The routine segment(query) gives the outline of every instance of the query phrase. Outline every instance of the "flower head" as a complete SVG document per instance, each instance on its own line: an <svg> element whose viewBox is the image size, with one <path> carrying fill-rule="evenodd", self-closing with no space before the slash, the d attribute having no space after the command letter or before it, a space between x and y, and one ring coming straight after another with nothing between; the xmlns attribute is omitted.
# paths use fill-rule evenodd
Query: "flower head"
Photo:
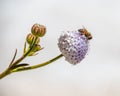
<svg viewBox="0 0 120 96"><path fill-rule="evenodd" d="M64 56L66 60L67 61L72 64L76 64L80 62L82 60L83 60L88 50L88 42L89 44L88 40L90 40L83 34L81 33L83 32L77 31L66 31L68 32L64 32L60 37L58 41L58 46L60 50Z"/></svg>

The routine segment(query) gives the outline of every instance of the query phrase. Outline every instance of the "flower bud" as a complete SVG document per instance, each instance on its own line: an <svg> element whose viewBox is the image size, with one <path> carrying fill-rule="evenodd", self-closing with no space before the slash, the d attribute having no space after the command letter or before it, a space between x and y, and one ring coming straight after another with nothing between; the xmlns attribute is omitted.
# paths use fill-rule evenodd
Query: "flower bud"
<svg viewBox="0 0 120 96"><path fill-rule="evenodd" d="M35 38L35 36L34 35L30 33L29 35L28 33L26 40L28 44L34 43L33 42ZM40 42L40 38L37 38L36 43L34 44L38 44Z"/></svg>
<svg viewBox="0 0 120 96"><path fill-rule="evenodd" d="M31 51L36 52L42 49L41 46L36 44L33 49L33 50Z"/></svg>
<svg viewBox="0 0 120 96"><path fill-rule="evenodd" d="M37 44L35 44L33 48L29 54L27 55L29 56L33 56L39 54L35 52L42 50L44 48L41 48L41 46Z"/></svg>
<svg viewBox="0 0 120 96"><path fill-rule="evenodd" d="M46 27L42 25L36 23L36 24L33 25L31 29L32 34L38 37L41 37L45 35L46 31Z"/></svg>

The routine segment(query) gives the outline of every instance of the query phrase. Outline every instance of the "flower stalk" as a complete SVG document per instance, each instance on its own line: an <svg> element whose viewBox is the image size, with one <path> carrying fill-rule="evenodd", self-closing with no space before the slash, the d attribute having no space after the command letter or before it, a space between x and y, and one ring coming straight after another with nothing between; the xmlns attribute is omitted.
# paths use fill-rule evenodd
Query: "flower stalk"
<svg viewBox="0 0 120 96"><path fill-rule="evenodd" d="M50 64L55 61L59 59L64 55L61 54L52 59L40 64L32 65L34 66L22 67L17 68L13 70L11 71L13 72L17 72L29 70L39 68L47 65Z"/></svg>
<svg viewBox="0 0 120 96"><path fill-rule="evenodd" d="M6 76L14 72L27 71L27 70L36 69L47 65L50 64L55 61L59 59L64 55L61 54L52 59L40 64L32 65L34 66L23 67L19 67L14 69L8 68L2 73L0 75L0 79L1 79ZM19 59L19 62L23 60L24 59ZM23 58L23 57L22 56L22 58Z"/></svg>
<svg viewBox="0 0 120 96"><path fill-rule="evenodd" d="M1 79L12 73L17 72L29 70L34 69L45 66L52 63L53 62L57 60L63 56L62 54L59 55L52 59L47 61L40 64L38 64L31 66L29 64L25 63L21 63L23 60L24 59L29 56L33 56L37 54L35 53L43 49L39 44L40 42L40 37L44 36L46 32L46 30L45 26L37 24L34 24L31 30L31 33L27 35L25 44L24 46L23 55L15 61L15 59L17 52L17 48L14 55L14 56L7 69L0 74L0 79ZM26 41L28 45L28 48L26 48Z"/></svg>

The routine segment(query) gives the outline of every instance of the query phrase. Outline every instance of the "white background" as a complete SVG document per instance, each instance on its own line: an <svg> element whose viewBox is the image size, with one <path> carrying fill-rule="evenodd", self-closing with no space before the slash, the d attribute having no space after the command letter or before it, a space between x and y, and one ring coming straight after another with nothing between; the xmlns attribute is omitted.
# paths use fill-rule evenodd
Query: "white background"
<svg viewBox="0 0 120 96"><path fill-rule="evenodd" d="M47 28L47 33L41 40L41 46L44 47L44 50L40 51L38 56L30 57L26 58L23 62L27 62L31 64L31 65L44 62L60 54L60 52L58 48L57 43L58 38L62 31L73 30L81 29L83 24L92 34L94 38L90 42L90 46L88 54L84 60L79 64L75 66L71 65L62 58L55 62L50 65L34 70L12 74L0 80L0 96L120 96L120 45L119 41L120 37L120 0L0 0L0 72L4 71L7 67L10 62L17 47L18 51L17 58L22 55L23 47L27 34L30 33L31 27L34 23L39 23L45 25Z"/></svg>

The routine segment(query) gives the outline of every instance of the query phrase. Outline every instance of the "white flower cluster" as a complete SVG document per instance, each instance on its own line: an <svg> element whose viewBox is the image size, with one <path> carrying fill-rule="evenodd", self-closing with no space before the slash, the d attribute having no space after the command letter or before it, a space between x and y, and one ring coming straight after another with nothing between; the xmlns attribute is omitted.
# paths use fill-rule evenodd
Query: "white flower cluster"
<svg viewBox="0 0 120 96"><path fill-rule="evenodd" d="M58 40L58 46L60 50L64 56L66 60L67 61L72 64L76 64L78 63L83 59L84 59L85 56L88 50L88 40L86 36L81 34L79 31L66 31L68 32L64 32L60 37Z"/></svg>

